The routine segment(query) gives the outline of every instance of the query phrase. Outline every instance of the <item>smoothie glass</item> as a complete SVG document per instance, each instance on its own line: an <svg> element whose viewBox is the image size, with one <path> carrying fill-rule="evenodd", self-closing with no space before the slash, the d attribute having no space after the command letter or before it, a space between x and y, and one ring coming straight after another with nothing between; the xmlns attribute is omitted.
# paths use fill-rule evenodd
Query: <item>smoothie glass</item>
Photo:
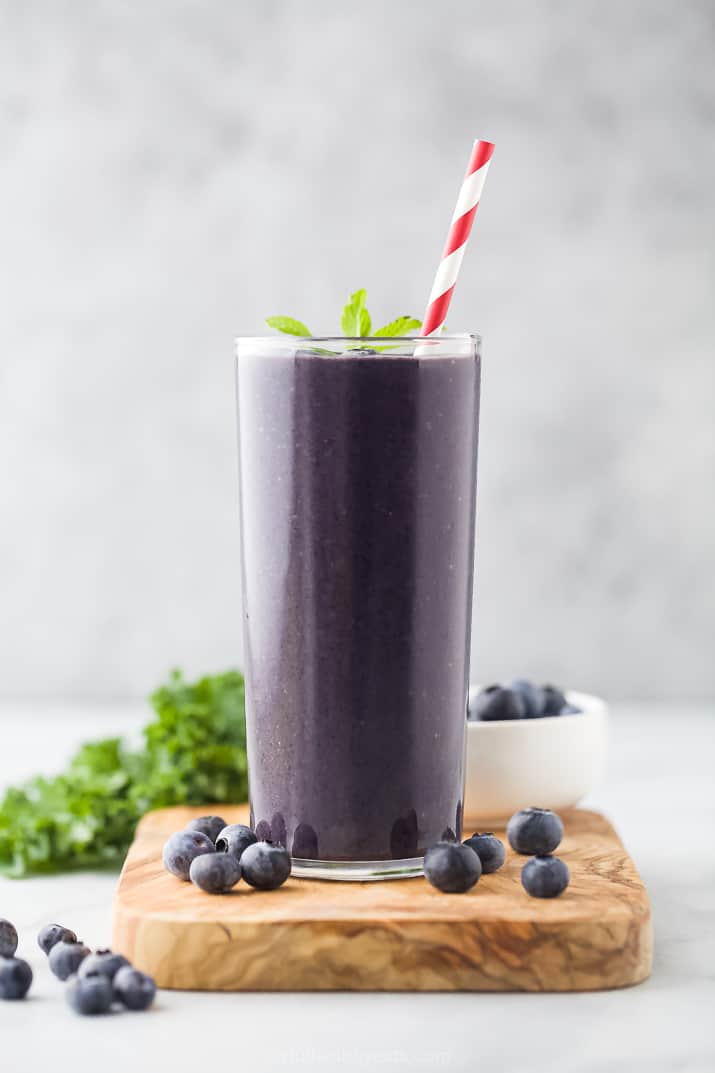
<svg viewBox="0 0 715 1073"><path fill-rule="evenodd" d="M471 614L481 346L477 335L441 335L437 338L247 338L238 340L237 373L240 514L245 643L246 710L251 818L259 836L287 846L293 858L294 876L366 880L421 874L424 849L441 838L461 838Z"/></svg>

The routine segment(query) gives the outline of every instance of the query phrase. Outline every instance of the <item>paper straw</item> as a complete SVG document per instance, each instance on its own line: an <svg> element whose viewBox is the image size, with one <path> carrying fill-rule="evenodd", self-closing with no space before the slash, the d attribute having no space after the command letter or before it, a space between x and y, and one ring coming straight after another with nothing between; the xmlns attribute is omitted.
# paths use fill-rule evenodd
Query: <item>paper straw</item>
<svg viewBox="0 0 715 1073"><path fill-rule="evenodd" d="M466 173L460 190L447 239L433 285L420 333L422 337L430 336L440 331L445 321L463 257L477 210L493 151L495 146L487 141L475 140Z"/></svg>

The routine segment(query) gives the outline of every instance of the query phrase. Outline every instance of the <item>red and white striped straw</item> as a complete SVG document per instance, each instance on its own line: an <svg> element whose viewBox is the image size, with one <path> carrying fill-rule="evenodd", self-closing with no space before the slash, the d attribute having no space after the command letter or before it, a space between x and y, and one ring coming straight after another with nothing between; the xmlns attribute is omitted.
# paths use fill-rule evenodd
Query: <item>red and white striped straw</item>
<svg viewBox="0 0 715 1073"><path fill-rule="evenodd" d="M459 194L447 239L431 292L420 333L423 338L439 332L444 324L456 283L462 260L479 204L490 161L494 150L494 144L476 139L473 146L468 166Z"/></svg>

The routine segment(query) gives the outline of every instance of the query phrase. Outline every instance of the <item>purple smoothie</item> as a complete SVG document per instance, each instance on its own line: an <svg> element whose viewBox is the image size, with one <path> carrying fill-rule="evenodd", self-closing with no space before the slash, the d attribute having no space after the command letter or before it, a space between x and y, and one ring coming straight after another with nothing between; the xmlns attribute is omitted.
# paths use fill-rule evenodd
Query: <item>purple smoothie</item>
<svg viewBox="0 0 715 1073"><path fill-rule="evenodd" d="M287 845L294 857L338 861L385 861L415 858L440 837L461 837L466 704L472 595L473 538L479 398L479 360L463 342L455 354L421 358L390 353L329 355L270 346L238 353L239 443L249 777L252 817L262 835Z"/></svg>

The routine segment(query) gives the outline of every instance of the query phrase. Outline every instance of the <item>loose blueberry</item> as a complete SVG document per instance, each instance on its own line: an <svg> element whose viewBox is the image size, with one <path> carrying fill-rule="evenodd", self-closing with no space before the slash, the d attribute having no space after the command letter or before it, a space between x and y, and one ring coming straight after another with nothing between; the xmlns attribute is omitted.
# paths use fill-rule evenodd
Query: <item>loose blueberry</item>
<svg viewBox="0 0 715 1073"><path fill-rule="evenodd" d="M560 715L567 704L565 696L558 688L547 684L542 687L542 691L544 696L544 705L542 714L545 716L553 716Z"/></svg>
<svg viewBox="0 0 715 1073"><path fill-rule="evenodd" d="M240 824L233 824L224 827L216 841L217 852L230 854L240 861L244 851L248 846L256 843L257 837L250 827Z"/></svg>
<svg viewBox="0 0 715 1073"><path fill-rule="evenodd" d="M506 854L503 842L489 832L480 834L476 833L464 841L464 845L469 846L479 857L482 867L482 874L490 874L496 872L505 862Z"/></svg>
<svg viewBox="0 0 715 1073"><path fill-rule="evenodd" d="M65 990L66 1001L79 1015L95 1015L109 1012L114 996L114 990L110 978L102 972L95 971L85 975L74 975L68 980Z"/></svg>
<svg viewBox="0 0 715 1073"><path fill-rule="evenodd" d="M226 826L226 821L218 816L209 815L191 820L186 826L186 830L197 831L204 834L215 844L217 839Z"/></svg>
<svg viewBox="0 0 715 1073"><path fill-rule="evenodd" d="M496 721L522 719L526 714L526 705L522 694L511 689L501 687L497 685L493 685L481 691L475 699L470 714L470 721Z"/></svg>
<svg viewBox="0 0 715 1073"><path fill-rule="evenodd" d="M18 942L18 934L16 929L12 923L4 918L0 918L0 956L6 958L12 958L17 950Z"/></svg>
<svg viewBox="0 0 715 1073"><path fill-rule="evenodd" d="M475 885L482 873L482 866L479 856L470 846L455 842L441 841L427 849L424 858L424 874L428 881L439 890L448 893L464 893Z"/></svg>
<svg viewBox="0 0 715 1073"><path fill-rule="evenodd" d="M526 862L522 869L521 878L522 884L527 893L533 897L542 898L551 898L560 895L568 886L570 877L569 870L564 861L559 858L548 855L537 855Z"/></svg>
<svg viewBox="0 0 715 1073"><path fill-rule="evenodd" d="M209 853L214 853L216 848L208 836L201 832L184 830L178 832L171 836L164 846L162 855L164 866L172 874L185 881L189 881L189 871L191 863L198 855Z"/></svg>
<svg viewBox="0 0 715 1073"><path fill-rule="evenodd" d="M136 1011L145 1010L152 1004L157 990L155 982L150 976L130 967L125 967L119 970L114 980L114 993L116 998L123 1003L126 1008Z"/></svg>
<svg viewBox="0 0 715 1073"><path fill-rule="evenodd" d="M73 943L77 943L77 937L74 932L59 924L49 924L41 929L38 935L38 944L43 952L48 955L53 947L61 941Z"/></svg>
<svg viewBox="0 0 715 1073"><path fill-rule="evenodd" d="M130 964L127 958L108 949L101 949L87 956L80 965L78 971L79 977L90 976L97 974L105 975L111 982L119 969Z"/></svg>
<svg viewBox="0 0 715 1073"><path fill-rule="evenodd" d="M245 849L241 858L241 869L243 877L249 885L261 890L270 890L278 888L288 879L291 871L291 856L285 848L268 842L256 842Z"/></svg>
<svg viewBox="0 0 715 1073"><path fill-rule="evenodd" d="M61 980L65 980L78 971L81 963L91 952L87 946L80 942L72 942L65 940L60 940L50 951L48 960L50 968L54 975Z"/></svg>
<svg viewBox="0 0 715 1073"><path fill-rule="evenodd" d="M0 958L0 1000L18 1000L24 998L29 990L33 977L32 971L28 963L21 959L12 956Z"/></svg>
<svg viewBox="0 0 715 1073"><path fill-rule="evenodd" d="M522 696L525 707L525 718L537 718L544 714L544 706L545 700L543 690L538 686L526 679L518 678L512 681L509 688Z"/></svg>
<svg viewBox="0 0 715 1073"><path fill-rule="evenodd" d="M199 888L209 894L224 894L231 890L239 881L241 877L241 864L237 858L228 853L211 854L201 855L193 860L190 867L190 879Z"/></svg>
<svg viewBox="0 0 715 1073"><path fill-rule="evenodd" d="M562 820L551 810L532 807L521 810L513 815L507 824L507 836L510 844L517 853L528 855L543 855L552 853L559 845L563 837L564 830Z"/></svg>

